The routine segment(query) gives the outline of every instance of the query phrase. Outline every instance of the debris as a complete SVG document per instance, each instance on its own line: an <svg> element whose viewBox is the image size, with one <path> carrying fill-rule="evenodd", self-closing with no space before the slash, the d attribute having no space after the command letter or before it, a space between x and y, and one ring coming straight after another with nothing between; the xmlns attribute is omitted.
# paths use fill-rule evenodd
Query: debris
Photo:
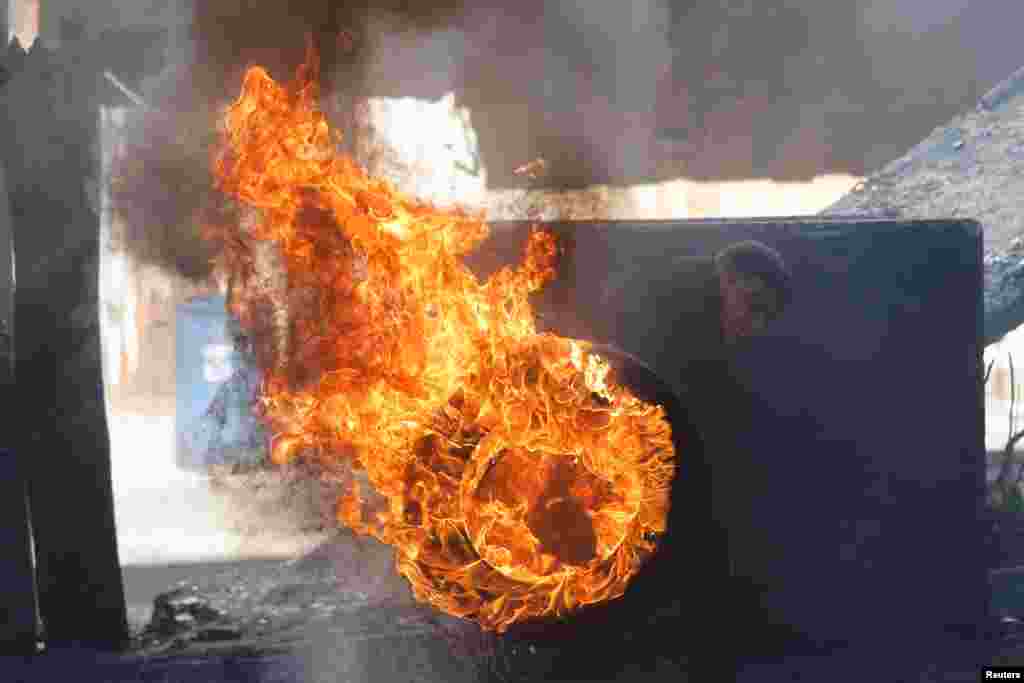
<svg viewBox="0 0 1024 683"><path fill-rule="evenodd" d="M194 589L180 588L158 595L154 600L154 612L146 631L151 634L163 636L171 636L215 622L223 617L222 613L211 606L206 598Z"/></svg>
<svg viewBox="0 0 1024 683"><path fill-rule="evenodd" d="M239 627L232 625L225 625L221 624L207 627L197 630L193 635L191 639L198 642L218 642L232 640L239 640L242 636L242 632Z"/></svg>

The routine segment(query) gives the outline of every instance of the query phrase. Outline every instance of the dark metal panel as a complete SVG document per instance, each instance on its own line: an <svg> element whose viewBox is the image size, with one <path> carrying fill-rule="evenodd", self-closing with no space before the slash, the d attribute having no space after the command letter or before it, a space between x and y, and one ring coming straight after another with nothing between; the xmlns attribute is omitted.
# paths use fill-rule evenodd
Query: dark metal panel
<svg viewBox="0 0 1024 683"><path fill-rule="evenodd" d="M705 419L719 422L717 436L708 446L717 514L729 527L735 574L764 589L759 600L763 618L792 625L818 639L846 639L897 633L910 626L933 629L946 625L978 622L983 618L987 593L982 520L984 452L981 394L981 230L974 221L769 220L572 223L555 226L573 245L560 278L537 301L544 325L560 333L608 341L648 361L662 378L680 388L701 353L694 348L712 318L701 318L687 289L673 286L689 263L737 240L758 239L778 249L793 269L795 302L766 337L734 350L721 383L725 405L737 407L736 415L708 415ZM493 237L472 260L479 272L516 260L527 226L495 223ZM699 392L686 398L693 404L706 400Z"/></svg>

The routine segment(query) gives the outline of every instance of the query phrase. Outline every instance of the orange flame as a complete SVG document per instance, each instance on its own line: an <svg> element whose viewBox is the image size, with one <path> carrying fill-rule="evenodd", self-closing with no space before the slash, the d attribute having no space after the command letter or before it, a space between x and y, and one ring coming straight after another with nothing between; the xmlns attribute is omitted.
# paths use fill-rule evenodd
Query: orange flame
<svg viewBox="0 0 1024 683"><path fill-rule="evenodd" d="M482 216L433 208L400 193L387 182L370 178L350 159L340 155L317 102L317 58L312 48L293 85L283 88L262 67L248 69L240 96L224 115L224 143L213 165L220 190L258 213L245 239L269 241L279 247L294 304L288 309L291 343L285 361L266 367L261 399L264 418L274 431L271 459L278 464L302 454L348 468L350 487L337 504L338 521L395 547L397 571L408 579L416 597L448 613L475 620L485 628L503 630L521 618L564 615L581 606L619 597L664 530L676 455L663 408L644 403L614 381L610 368L585 342L537 333L529 297L554 277L559 249L553 233L533 230L521 266L501 270L482 284L459 259L488 236ZM245 240L228 241L233 271L245 269Z"/></svg>

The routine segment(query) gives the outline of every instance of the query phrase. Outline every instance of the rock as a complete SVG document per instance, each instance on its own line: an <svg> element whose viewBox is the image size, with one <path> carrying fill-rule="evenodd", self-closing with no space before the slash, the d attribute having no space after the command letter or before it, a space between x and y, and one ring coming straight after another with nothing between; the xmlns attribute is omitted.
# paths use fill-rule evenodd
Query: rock
<svg viewBox="0 0 1024 683"><path fill-rule="evenodd" d="M192 637L192 640L199 642L220 642L240 639L243 635L240 627L232 625L214 625L197 630Z"/></svg>
<svg viewBox="0 0 1024 683"><path fill-rule="evenodd" d="M149 625L146 630L149 635L166 637L176 635L211 624L222 619L224 615L210 605L207 598L193 589L180 588L158 595L154 600L154 611Z"/></svg>
<svg viewBox="0 0 1024 683"><path fill-rule="evenodd" d="M971 218L982 223L986 248L984 298L984 344L993 343L1024 322L1024 281L1019 266L1024 263L1024 255L1018 254L1024 227L1024 120L1024 71L1023 67L983 96L977 107L939 128L905 155L887 165L822 213L834 217L926 219L941 218Z"/></svg>

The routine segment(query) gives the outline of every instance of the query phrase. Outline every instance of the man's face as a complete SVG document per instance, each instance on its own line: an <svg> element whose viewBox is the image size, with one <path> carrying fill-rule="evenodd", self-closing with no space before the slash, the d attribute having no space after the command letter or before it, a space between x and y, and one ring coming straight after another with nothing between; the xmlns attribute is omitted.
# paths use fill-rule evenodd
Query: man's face
<svg viewBox="0 0 1024 683"><path fill-rule="evenodd" d="M759 277L740 277L728 271L722 271L719 276L723 302L722 317L722 329L727 344L733 344L742 339L761 334L778 314L780 305L778 294L773 290Z"/></svg>

